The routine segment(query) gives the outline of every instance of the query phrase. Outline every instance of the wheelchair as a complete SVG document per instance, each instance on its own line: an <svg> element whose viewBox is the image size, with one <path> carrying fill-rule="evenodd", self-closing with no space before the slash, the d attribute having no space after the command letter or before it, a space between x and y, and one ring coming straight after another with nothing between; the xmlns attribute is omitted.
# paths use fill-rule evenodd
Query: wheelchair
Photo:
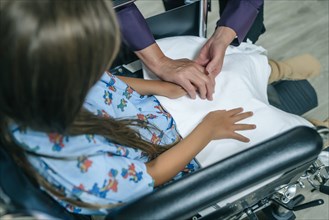
<svg viewBox="0 0 329 220"><path fill-rule="evenodd" d="M308 183L316 190L329 194L329 187L325 184L329 179L329 164L325 160L329 161L329 156L321 160L323 143L322 136L328 135L328 129L322 128L296 127L250 148L207 167L190 174L179 180L166 185L111 212L104 218L109 220L114 219L203 219L258 219L257 214L261 210L268 219L295 219L293 211L324 204L322 199L303 203L304 196L298 193ZM31 181L7 153L0 146L0 202L6 211L0 211L0 218L13 217L31 216L35 219L91 219L93 217L69 213ZM147 19L149 25L156 38L183 35L205 36L207 12L205 1L197 1L191 4L179 7ZM307 80L293 82L289 86L279 83L268 87L272 102L284 110L300 115L317 105L316 93ZM141 71L131 67L137 58L123 46L120 54L111 68L111 72L115 74L136 77L142 77ZM294 96L281 95L285 92L291 94L302 85L306 95L302 97L298 94ZM293 106L293 103L301 103L297 100L306 97L310 99L305 106ZM176 24L177 20L183 19L182 24Z"/></svg>

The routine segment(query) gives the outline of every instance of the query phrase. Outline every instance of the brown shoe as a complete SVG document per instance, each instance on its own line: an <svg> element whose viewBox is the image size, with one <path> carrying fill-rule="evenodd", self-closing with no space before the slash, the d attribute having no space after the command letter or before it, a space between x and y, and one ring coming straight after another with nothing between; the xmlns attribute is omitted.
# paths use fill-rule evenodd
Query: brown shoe
<svg viewBox="0 0 329 220"><path fill-rule="evenodd" d="M320 72L321 66L319 61L316 58L309 54L305 54L290 58L286 60L280 61L269 60L269 64L270 64L272 70L271 73L269 80L269 84L276 81L283 80L301 80L306 79L317 76L321 73Z"/></svg>
<svg viewBox="0 0 329 220"><path fill-rule="evenodd" d="M329 128L329 118L327 118L327 119L323 121L315 119L306 119L314 125L314 126L319 127L324 127Z"/></svg>

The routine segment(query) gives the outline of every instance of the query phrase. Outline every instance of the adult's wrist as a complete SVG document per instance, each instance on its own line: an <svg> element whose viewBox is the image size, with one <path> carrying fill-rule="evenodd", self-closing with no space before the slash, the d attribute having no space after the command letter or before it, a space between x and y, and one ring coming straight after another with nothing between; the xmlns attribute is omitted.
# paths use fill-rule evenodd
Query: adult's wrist
<svg viewBox="0 0 329 220"><path fill-rule="evenodd" d="M217 27L213 35L214 40L220 44L221 44L226 47L230 45L232 41L236 38L236 33L232 28L224 26L220 26L218 27Z"/></svg>
<svg viewBox="0 0 329 220"><path fill-rule="evenodd" d="M171 64L173 60L165 55L159 58L157 63L154 67L155 74L157 74L161 79L165 79L168 72L168 68L173 64Z"/></svg>
<svg viewBox="0 0 329 220"><path fill-rule="evenodd" d="M163 69L166 64L166 63L170 62L170 58L166 57L159 47L156 43L153 44L139 51L134 52L136 53L136 54L147 67L154 73L161 78L162 78L163 74Z"/></svg>

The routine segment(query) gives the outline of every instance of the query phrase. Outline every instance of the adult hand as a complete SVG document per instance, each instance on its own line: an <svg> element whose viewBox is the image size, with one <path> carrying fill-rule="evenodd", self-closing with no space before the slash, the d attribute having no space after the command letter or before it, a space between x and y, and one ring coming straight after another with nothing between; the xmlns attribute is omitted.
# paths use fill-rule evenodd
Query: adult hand
<svg viewBox="0 0 329 220"><path fill-rule="evenodd" d="M216 29L216 30L212 36L208 40L202 48L198 56L195 61L199 64L205 67L207 72L212 76L215 77L220 73L223 64L225 52L227 48L233 40L235 38L236 34L234 30L228 27L221 26Z"/></svg>
<svg viewBox="0 0 329 220"><path fill-rule="evenodd" d="M212 96L214 91L215 82L213 77L210 76L206 73L205 68L193 61L186 59L180 59L174 60L169 58L165 56L156 43L155 43L140 51L135 52L137 55L150 70L163 80L167 81L172 82L179 85L186 90L189 96L193 99L195 99L198 92L202 99L212 100Z"/></svg>
<svg viewBox="0 0 329 220"><path fill-rule="evenodd" d="M205 99L212 100L212 97L214 90L215 83L214 78L209 77L205 72L204 68L193 61L186 59L181 59L173 60L168 58L164 58L164 61L160 65L160 70L158 71L159 75L163 80L167 81L172 82L179 85L185 89L189 96L193 99L195 99L198 92L201 99Z"/></svg>

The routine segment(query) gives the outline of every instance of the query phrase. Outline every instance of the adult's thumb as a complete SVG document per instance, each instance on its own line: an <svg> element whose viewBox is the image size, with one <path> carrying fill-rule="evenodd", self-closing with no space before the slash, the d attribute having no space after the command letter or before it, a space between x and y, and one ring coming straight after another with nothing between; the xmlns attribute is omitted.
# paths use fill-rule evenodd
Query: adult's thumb
<svg viewBox="0 0 329 220"><path fill-rule="evenodd" d="M208 73L215 76L218 75L222 68L223 61L224 60L219 57L215 57L207 64L206 69Z"/></svg>
<svg viewBox="0 0 329 220"><path fill-rule="evenodd" d="M209 59L204 56L200 54L199 55L194 61L198 64L202 66L206 66L209 61Z"/></svg>

